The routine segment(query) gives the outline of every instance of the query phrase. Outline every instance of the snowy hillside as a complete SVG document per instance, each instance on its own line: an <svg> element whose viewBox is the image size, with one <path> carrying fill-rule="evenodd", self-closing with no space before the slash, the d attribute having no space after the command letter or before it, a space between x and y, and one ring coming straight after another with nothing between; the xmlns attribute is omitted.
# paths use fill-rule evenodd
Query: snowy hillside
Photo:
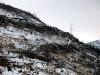
<svg viewBox="0 0 100 75"><path fill-rule="evenodd" d="M52 27L47 25L38 18L35 16L27 12L13 7L8 5L2 4L0 2L0 74L5 75L100 75L100 51L95 48L85 44L81 42L76 38L74 36L67 32L62 32L64 31L57 29L59 28Z"/></svg>
<svg viewBox="0 0 100 75"><path fill-rule="evenodd" d="M100 49L100 40L97 40L95 41L87 43L95 47Z"/></svg>

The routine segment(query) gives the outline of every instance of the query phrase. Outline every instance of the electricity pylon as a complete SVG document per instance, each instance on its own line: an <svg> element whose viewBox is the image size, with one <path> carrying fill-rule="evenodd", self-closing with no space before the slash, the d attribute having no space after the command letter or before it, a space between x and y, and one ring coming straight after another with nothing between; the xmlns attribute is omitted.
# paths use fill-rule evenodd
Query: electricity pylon
<svg viewBox="0 0 100 75"><path fill-rule="evenodd" d="M71 22L70 27L70 33L73 34L73 26Z"/></svg>

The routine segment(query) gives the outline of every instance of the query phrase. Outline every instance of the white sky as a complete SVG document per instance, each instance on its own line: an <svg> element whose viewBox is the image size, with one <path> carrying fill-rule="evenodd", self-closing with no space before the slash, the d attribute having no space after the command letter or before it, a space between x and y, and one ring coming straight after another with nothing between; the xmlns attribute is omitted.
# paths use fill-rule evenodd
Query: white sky
<svg viewBox="0 0 100 75"><path fill-rule="evenodd" d="M70 32L70 25L72 22L73 28L73 32L74 36L75 36L80 39L79 40L84 42L88 42L100 39L100 0L0 0L0 2L4 2L5 3L13 6L30 12L34 14L35 13L41 20L47 24L52 26L57 27L62 30L68 32L66 31Z"/></svg>

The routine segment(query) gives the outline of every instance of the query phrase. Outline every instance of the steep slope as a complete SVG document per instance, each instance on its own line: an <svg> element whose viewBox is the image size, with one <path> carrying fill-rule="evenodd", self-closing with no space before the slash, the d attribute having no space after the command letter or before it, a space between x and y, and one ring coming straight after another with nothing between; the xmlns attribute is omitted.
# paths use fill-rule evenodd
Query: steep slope
<svg viewBox="0 0 100 75"><path fill-rule="evenodd" d="M64 32L54 27L48 26L39 19L33 15L29 13L16 8L12 7L8 5L2 4L0 2L0 62L1 66L0 69L0 73L4 75L100 75L100 51L92 47L81 42L79 42L79 40L72 35L67 32Z"/></svg>
<svg viewBox="0 0 100 75"><path fill-rule="evenodd" d="M89 42L88 44L100 49L100 40L95 40L97 41Z"/></svg>

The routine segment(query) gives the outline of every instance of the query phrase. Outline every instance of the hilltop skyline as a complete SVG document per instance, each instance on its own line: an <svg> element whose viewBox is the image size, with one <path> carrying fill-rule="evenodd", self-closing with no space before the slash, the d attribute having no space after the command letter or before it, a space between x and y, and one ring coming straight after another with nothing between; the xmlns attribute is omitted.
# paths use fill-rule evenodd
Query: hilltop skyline
<svg viewBox="0 0 100 75"><path fill-rule="evenodd" d="M1 0L1 2L11 5L18 8L22 9L26 11L28 11L34 14L35 13L41 20L47 24L52 26L57 27L62 30L68 32L70 32L70 26L72 23L73 31L73 35L77 37L78 39L79 37L79 40L84 42L88 42L100 39L100 31L99 33L100 25L100 1L98 0L83 0L85 1L81 0L41 0L43 1L39 0Z"/></svg>

